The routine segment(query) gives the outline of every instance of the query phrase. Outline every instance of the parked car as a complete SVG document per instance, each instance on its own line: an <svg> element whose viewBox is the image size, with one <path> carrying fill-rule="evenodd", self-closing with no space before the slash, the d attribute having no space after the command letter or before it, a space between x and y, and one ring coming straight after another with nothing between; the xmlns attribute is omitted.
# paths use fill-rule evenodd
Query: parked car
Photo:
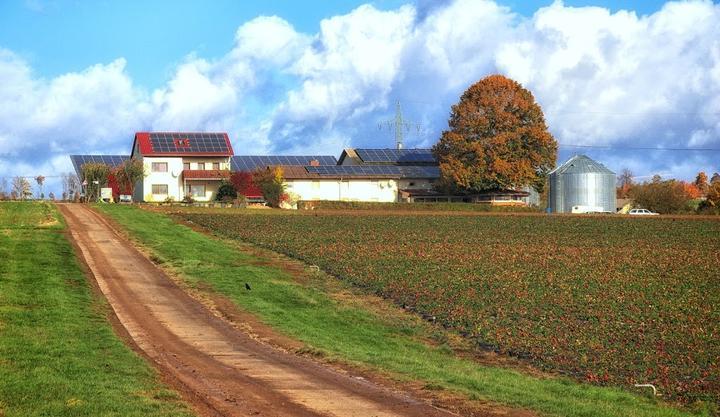
<svg viewBox="0 0 720 417"><path fill-rule="evenodd" d="M659 213L656 213L646 209L631 209L628 214L633 215L659 215Z"/></svg>

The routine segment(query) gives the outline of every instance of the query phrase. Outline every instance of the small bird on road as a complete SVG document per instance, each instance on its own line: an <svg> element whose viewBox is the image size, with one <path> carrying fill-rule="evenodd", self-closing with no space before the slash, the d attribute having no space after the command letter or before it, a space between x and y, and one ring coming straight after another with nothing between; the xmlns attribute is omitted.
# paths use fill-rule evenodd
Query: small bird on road
<svg viewBox="0 0 720 417"><path fill-rule="evenodd" d="M251 288L249 284L247 283L245 283L245 286L246 290L251 290Z"/></svg>

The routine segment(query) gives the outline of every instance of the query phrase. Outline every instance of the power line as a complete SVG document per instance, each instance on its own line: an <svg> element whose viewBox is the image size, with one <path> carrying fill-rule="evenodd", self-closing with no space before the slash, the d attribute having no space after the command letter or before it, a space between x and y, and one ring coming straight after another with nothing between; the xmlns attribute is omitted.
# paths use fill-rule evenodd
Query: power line
<svg viewBox="0 0 720 417"><path fill-rule="evenodd" d="M579 145L563 144L559 144L560 147L571 148L583 148L598 149L621 150L638 150L661 151L687 151L716 152L720 152L720 148L669 148L647 147L630 147L618 146L596 145Z"/></svg>

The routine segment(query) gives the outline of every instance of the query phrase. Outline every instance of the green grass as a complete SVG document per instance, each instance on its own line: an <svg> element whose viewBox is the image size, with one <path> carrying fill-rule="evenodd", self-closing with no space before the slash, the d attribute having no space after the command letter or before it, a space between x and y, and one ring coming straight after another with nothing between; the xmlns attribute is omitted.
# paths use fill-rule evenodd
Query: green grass
<svg viewBox="0 0 720 417"><path fill-rule="evenodd" d="M577 383L565 378L541 378L529 376L510 369L482 366L472 361L458 358L445 345L435 346L420 341L434 336L430 327L411 319L404 319L402 314L381 315L350 301L339 301L326 293L323 284L298 283L289 275L271 267L252 265L258 260L240 251L233 242L207 236L177 223L163 214L145 211L135 207L103 205L98 208L108 214L152 253L155 259L178 274L191 285L201 284L227 296L244 309L253 313L278 330L306 343L308 351L321 353L328 357L385 371L401 379L420 380L433 389L447 389L463 393L471 398L535 410L544 415L563 416L598 416L639 417L688 416L694 414L657 403L653 400L615 388L606 388ZM244 289L245 281L252 285L252 292Z"/></svg>
<svg viewBox="0 0 720 417"><path fill-rule="evenodd" d="M143 360L122 343L106 320L107 306L94 296L77 262L73 251L63 232L64 225L54 206L46 203L0 203L0 324L0 416L11 417L54 416L192 416L177 397L167 397L168 389L158 382L156 374Z"/></svg>

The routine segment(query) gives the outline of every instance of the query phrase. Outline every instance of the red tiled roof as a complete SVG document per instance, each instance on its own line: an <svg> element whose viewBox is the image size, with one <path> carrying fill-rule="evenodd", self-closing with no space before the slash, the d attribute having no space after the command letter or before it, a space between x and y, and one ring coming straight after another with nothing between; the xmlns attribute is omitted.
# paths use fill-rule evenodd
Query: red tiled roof
<svg viewBox="0 0 720 417"><path fill-rule="evenodd" d="M137 132L135 135L132 150L132 156L134 156L136 149L136 144L140 154L144 156L232 156L234 153L227 133L189 132Z"/></svg>
<svg viewBox="0 0 720 417"><path fill-rule="evenodd" d="M230 179L231 172L227 170L183 170L182 175L183 179Z"/></svg>

